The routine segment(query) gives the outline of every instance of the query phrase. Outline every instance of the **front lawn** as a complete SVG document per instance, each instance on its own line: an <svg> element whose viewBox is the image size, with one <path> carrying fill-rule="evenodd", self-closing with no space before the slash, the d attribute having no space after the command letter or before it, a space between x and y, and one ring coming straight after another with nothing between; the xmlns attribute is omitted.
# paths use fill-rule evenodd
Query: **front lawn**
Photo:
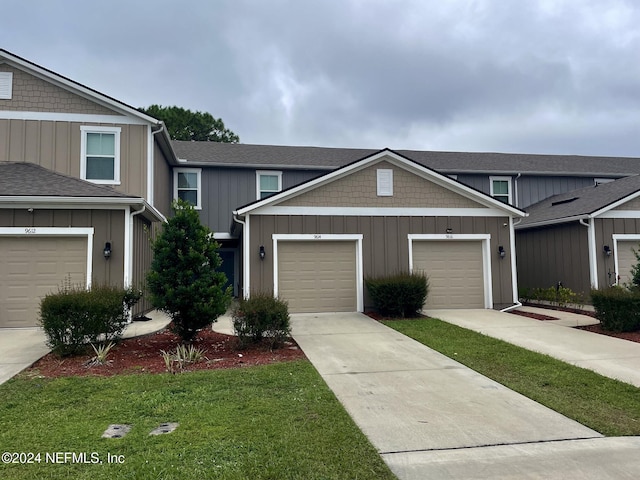
<svg viewBox="0 0 640 480"><path fill-rule="evenodd" d="M62 478L205 479L211 478L232 479L390 479L395 478L363 434L358 429L312 366L306 360L264 366L215 371L204 371L174 375L126 375L107 378L83 377L47 379L23 375L0 386L0 443L2 452L40 452L40 463L0 465L0 479ZM131 424L132 431L122 439L106 439L100 437L109 424ZM149 432L163 422L180 422L174 433L149 437ZM73 457L59 453L85 453L87 462L98 460L104 463L73 463ZM108 463L108 458L121 460L125 463Z"/></svg>
<svg viewBox="0 0 640 480"><path fill-rule="evenodd" d="M570 365L559 360L435 319L385 320L384 324L502 384L605 435L611 436L640 435L640 388L602 376L592 371Z"/></svg>

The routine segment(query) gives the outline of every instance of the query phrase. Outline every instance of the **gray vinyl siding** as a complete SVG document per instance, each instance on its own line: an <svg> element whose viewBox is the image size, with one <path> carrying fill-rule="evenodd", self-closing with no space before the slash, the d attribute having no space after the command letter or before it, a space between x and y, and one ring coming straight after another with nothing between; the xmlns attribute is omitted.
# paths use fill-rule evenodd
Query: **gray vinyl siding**
<svg viewBox="0 0 640 480"><path fill-rule="evenodd" d="M202 209L200 213L201 221L215 232L229 232L233 220L232 212L238 208L257 200L256 181L256 170L240 168L210 168L202 167ZM301 170L284 170L282 177L282 188L286 189L312 179L327 171Z"/></svg>
<svg viewBox="0 0 640 480"><path fill-rule="evenodd" d="M569 191L594 185L594 177L588 177L566 176L565 177L553 176L523 176L517 180L518 208L525 208L533 204L557 194L565 193Z"/></svg>
<svg viewBox="0 0 640 480"><path fill-rule="evenodd" d="M603 246L606 245L613 249L612 234L636 234L640 233L640 219L636 218L620 218L616 219L594 219L596 250L596 261L598 277L598 286L602 288L615 282L615 272L614 259L613 255L607 257L603 252ZM608 274L611 273L611 278Z"/></svg>
<svg viewBox="0 0 640 480"><path fill-rule="evenodd" d="M519 288L548 288L554 286L559 282L574 291L587 294L590 290L589 254L588 249L588 229L577 222L516 231L516 241L518 282Z"/></svg>
<svg viewBox="0 0 640 480"><path fill-rule="evenodd" d="M124 280L124 222L125 214L124 210L81 210L35 209L31 213L24 209L0 209L0 227L94 227L93 254L93 282L107 284L122 285ZM104 244L109 241L112 245L112 257L107 261L103 255Z"/></svg>
<svg viewBox="0 0 640 480"><path fill-rule="evenodd" d="M509 244L509 229L502 226L509 221L507 217L402 217L298 216L271 216L255 215L249 217L251 238L249 248L250 258L244 260L251 262L250 285L253 290L273 291L273 262L272 251L273 247L272 234L363 234L363 272L365 278L383 275L400 271L407 271L409 267L408 234L425 234L444 233L449 227L457 234L487 233L491 235L490 247L491 255L492 285L494 306L511 305L513 298ZM497 254L498 245L504 245L507 251L507 257L501 260ZM264 260L259 259L259 245L265 245L266 255ZM365 288L365 307L371 307L371 303Z"/></svg>

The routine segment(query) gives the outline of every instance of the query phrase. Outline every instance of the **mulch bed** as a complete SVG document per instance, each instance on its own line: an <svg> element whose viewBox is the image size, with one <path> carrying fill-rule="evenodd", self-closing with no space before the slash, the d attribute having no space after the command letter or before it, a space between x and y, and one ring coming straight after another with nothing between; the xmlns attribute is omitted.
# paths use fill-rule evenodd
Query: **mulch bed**
<svg viewBox="0 0 640 480"><path fill-rule="evenodd" d="M554 320L558 320L558 318L542 314L524 311L514 310L512 310L507 313L510 313L534 319L543 321Z"/></svg>
<svg viewBox="0 0 640 480"><path fill-rule="evenodd" d="M110 376L122 374L152 374L166 372L166 366L160 350L174 351L180 343L179 337L166 329L157 333L135 338L122 340L109 352L106 365L89 366L88 363L95 354L90 347L90 354L62 358L52 353L46 355L24 372L25 375L55 378L67 376ZM199 333L193 345L203 350L206 359L201 362L188 365L183 371L239 368L249 366L269 364L306 358L303 352L290 338L281 349L272 350L266 345L260 344L239 350L236 337L207 330Z"/></svg>
<svg viewBox="0 0 640 480"><path fill-rule="evenodd" d="M599 334L605 335L630 341L640 343L640 331L632 332L613 332L607 331L602 329L601 325L597 324L599 325L581 326L576 328Z"/></svg>

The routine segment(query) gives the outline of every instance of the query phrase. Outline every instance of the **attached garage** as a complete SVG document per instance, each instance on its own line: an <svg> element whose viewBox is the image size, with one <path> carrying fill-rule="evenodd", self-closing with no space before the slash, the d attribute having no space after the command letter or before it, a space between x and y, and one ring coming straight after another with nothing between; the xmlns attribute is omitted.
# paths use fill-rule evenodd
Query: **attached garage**
<svg viewBox="0 0 640 480"><path fill-rule="evenodd" d="M420 239L420 236L413 236L411 250L412 264L412 270L425 273L429 278L429 292L425 308L486 308L485 279L485 271L483 255L483 240L475 239L462 240L458 239Z"/></svg>
<svg viewBox="0 0 640 480"><path fill-rule="evenodd" d="M616 263L616 270L619 280L617 281L621 284L631 284L632 278L631 270L638 262L634 254L634 250L640 253L640 236L637 236L637 238L633 240L619 240L616 238L614 247ZM614 237L623 238L623 235L614 235Z"/></svg>
<svg viewBox="0 0 640 480"><path fill-rule="evenodd" d="M358 239L351 240L344 237L336 237L316 235L305 240L297 239L293 236L274 236L274 251L277 257L274 279L277 295L287 301L291 312L350 312L358 310L360 286L358 280Z"/></svg>
<svg viewBox="0 0 640 480"><path fill-rule="evenodd" d="M67 277L73 284L85 284L87 277L88 240L86 234L82 236L0 236L0 270L3 274L0 278L0 327L32 327L38 325L39 307L41 298L58 288Z"/></svg>

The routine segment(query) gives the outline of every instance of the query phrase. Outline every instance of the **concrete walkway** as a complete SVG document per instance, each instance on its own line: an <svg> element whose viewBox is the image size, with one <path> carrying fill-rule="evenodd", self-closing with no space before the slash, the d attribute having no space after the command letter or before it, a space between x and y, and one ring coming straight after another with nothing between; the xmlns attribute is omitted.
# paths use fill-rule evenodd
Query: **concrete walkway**
<svg viewBox="0 0 640 480"><path fill-rule="evenodd" d="M597 334L565 326L579 322L588 323L593 321L590 317L539 308L540 313L560 318L558 321L542 321L493 310L425 310L427 315L538 352L546 354L574 365L594 371L608 377L620 380L640 388L640 344L607 336Z"/></svg>
<svg viewBox="0 0 640 480"><path fill-rule="evenodd" d="M634 453L640 445L639 438L606 439L596 432L526 398L362 314L297 314L291 316L294 338L355 421L377 449L385 461L400 479L527 478L597 479L640 478L640 458Z"/></svg>
<svg viewBox="0 0 640 480"><path fill-rule="evenodd" d="M0 384L5 382L38 360L50 351L46 344L46 337L42 328L38 327L30 328L8 328L0 329ZM129 338L152 333L161 330L167 326L170 320L163 312L154 311L147 314L151 320L143 322L137 321L127 325L122 338Z"/></svg>

